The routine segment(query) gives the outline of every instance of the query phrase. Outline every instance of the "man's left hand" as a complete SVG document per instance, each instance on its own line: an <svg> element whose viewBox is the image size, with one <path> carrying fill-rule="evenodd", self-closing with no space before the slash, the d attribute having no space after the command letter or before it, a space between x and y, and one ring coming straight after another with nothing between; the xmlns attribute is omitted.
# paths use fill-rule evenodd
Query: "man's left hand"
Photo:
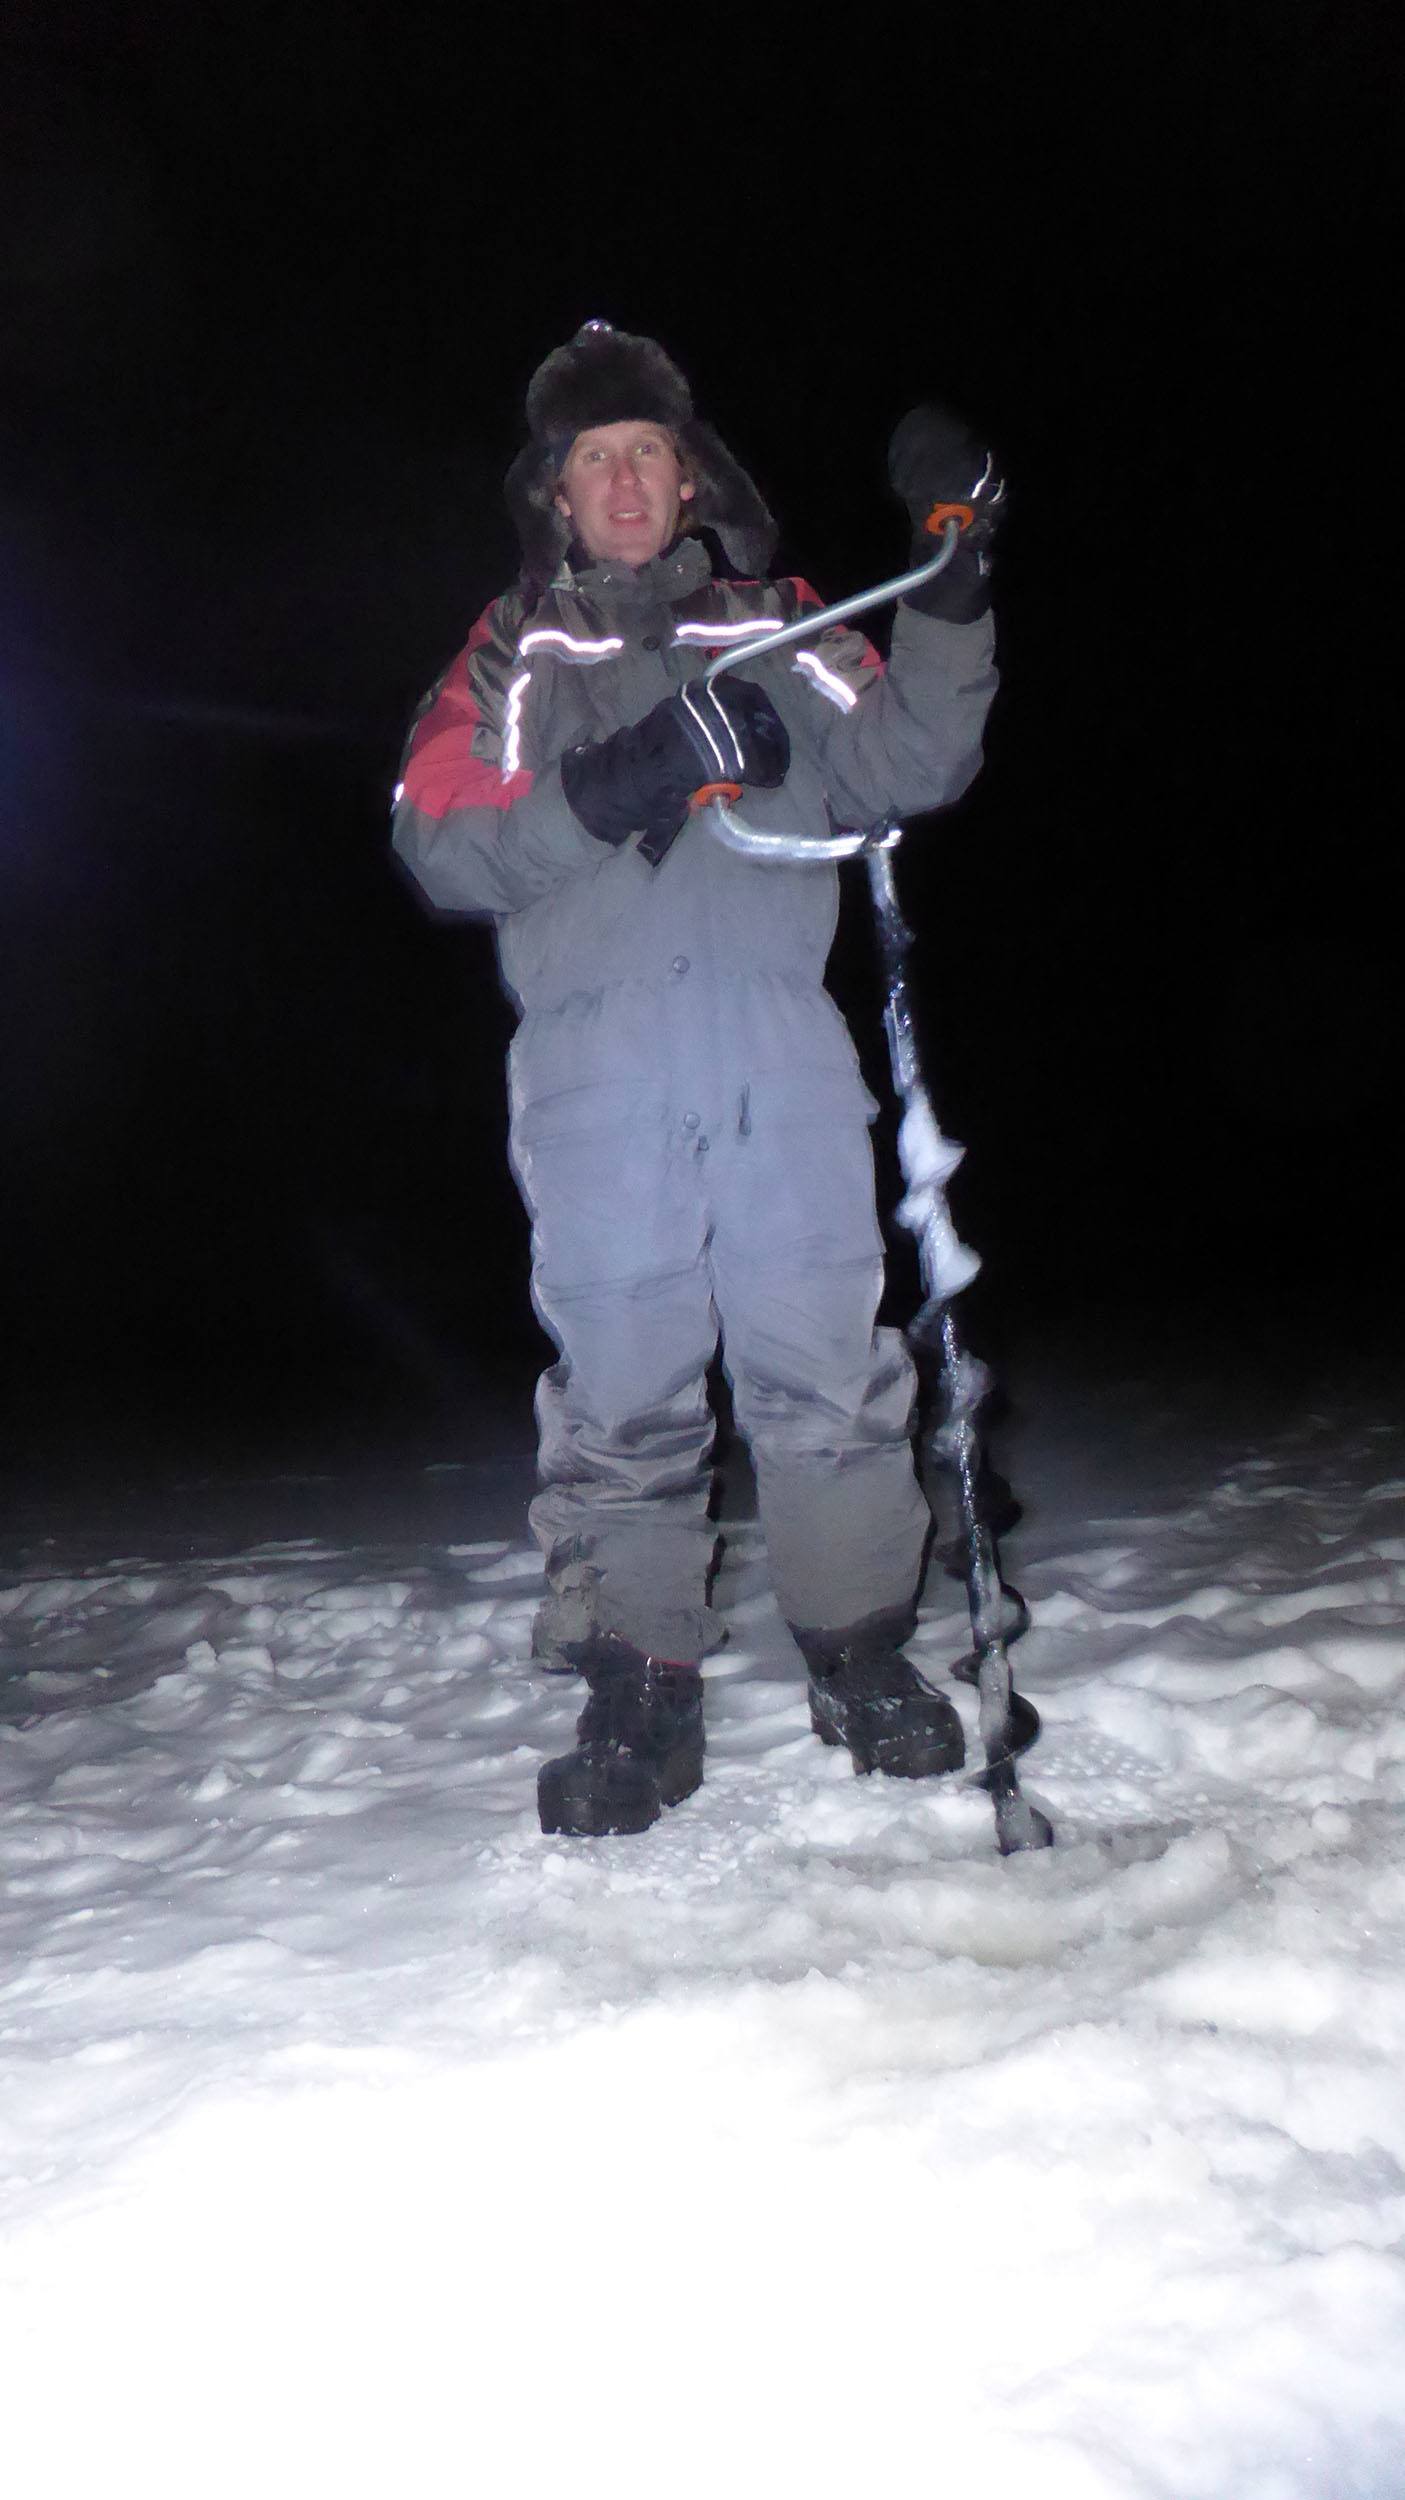
<svg viewBox="0 0 1405 2500"><path fill-rule="evenodd" d="M896 428L889 447L889 476L894 489L907 508L914 532L913 566L936 553L942 520L955 517L961 533L950 561L933 581L907 596L907 603L921 612L955 622L972 622L989 609L991 547L1006 504L1006 484L993 454L962 421L933 402L910 410Z"/></svg>

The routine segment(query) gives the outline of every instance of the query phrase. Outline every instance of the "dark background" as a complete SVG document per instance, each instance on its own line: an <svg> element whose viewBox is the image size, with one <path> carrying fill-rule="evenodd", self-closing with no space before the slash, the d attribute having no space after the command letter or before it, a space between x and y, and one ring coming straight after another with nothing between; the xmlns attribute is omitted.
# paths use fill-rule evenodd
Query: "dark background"
<svg viewBox="0 0 1405 2500"><path fill-rule="evenodd" d="M998 595L1004 677L982 781L954 815L914 828L902 855L934 1090L967 1155L956 1212L988 1264L969 1300L970 1329L1015 1369L1030 1346L1264 1347L1285 1368L1335 1338L1395 1359L1398 929L1386 895L1400 805L1379 722L1396 716L1383 526L1398 498L1399 416L1374 390L1399 296L1399 59L1392 11L1320 5L927 9L919 23L794 11L92 5L11 7L0 57L1 986L7 1468L300 1453L394 1442L450 1456L525 1386L543 1351L527 1303L527 1230L504 1164L503 1050L511 1027L483 929L432 923L388 863L387 805L407 713L516 565L500 494L530 370L587 316L660 335L784 522L781 559L833 597L896 568L907 540L883 485L886 435L915 398L945 395L999 443L1016 494ZM879 1076L878 1001L858 891L848 894L833 980ZM911 1258L897 1251L893 1314L912 1309Z"/></svg>

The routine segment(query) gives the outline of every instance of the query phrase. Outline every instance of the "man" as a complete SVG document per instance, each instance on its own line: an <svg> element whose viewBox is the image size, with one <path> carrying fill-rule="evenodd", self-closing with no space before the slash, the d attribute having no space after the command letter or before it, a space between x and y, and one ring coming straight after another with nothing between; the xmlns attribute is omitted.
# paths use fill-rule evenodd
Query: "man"
<svg viewBox="0 0 1405 2500"><path fill-rule="evenodd" d="M711 654L821 602L803 581L765 579L776 529L754 485L694 409L687 382L656 343L592 322L542 364L527 390L528 439L507 480L525 559L520 585L490 605L413 725L395 815L394 848L433 906L493 917L504 979L522 1015L509 1057L514 1165L533 1221L534 1301L561 1354L538 1388L540 1486L531 1514L549 1580L537 1647L590 1684L574 1751L540 1773L542 1829L583 1834L642 1830L703 1778L701 1658L718 1637L705 1600L711 1553L707 1368L719 1345L752 1457L773 1585L807 1665L813 1727L864 1770L919 1777L961 1762L960 1721L900 1654L913 1628L927 1518L912 1459L913 1372L900 1334L874 1328L883 1275L864 1092L850 1035L822 983L838 907L835 869L744 859L716 841L689 796L720 778L743 784L747 819L791 831L867 825L955 800L973 779L994 684L985 552L1002 489L987 455L936 409L915 410L895 435L890 467L918 535L934 504L958 500L966 517L953 563L897 614L888 668L858 633L834 628L723 678L715 704L696 685ZM717 578L701 530L717 537L730 573Z"/></svg>

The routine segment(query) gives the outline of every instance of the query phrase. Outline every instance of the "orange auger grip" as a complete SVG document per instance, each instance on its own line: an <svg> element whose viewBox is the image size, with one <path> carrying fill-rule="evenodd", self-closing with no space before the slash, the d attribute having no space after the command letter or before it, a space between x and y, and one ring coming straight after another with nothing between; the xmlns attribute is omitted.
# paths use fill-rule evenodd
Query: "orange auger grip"
<svg viewBox="0 0 1405 2500"><path fill-rule="evenodd" d="M935 536L939 536L948 520L955 520L963 531L975 520L975 507L969 503L955 502L938 502L928 515L923 525L926 531Z"/></svg>
<svg viewBox="0 0 1405 2500"><path fill-rule="evenodd" d="M733 805L743 797L742 785L731 781L719 781L703 785L691 794L688 804L691 811L698 811L715 799L722 799Z"/></svg>

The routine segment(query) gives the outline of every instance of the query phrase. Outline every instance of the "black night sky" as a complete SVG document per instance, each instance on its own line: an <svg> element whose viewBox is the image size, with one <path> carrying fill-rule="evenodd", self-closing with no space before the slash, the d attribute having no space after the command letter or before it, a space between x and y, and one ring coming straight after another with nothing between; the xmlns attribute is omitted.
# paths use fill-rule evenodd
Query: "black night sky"
<svg viewBox="0 0 1405 2500"><path fill-rule="evenodd" d="M451 1457L531 1375L545 1350L528 1308L526 1224L506 1170L502 1058L511 1023L482 928L432 924L389 864L387 805L407 715L517 561L500 493L534 364L589 315L660 336L783 520L782 562L834 597L898 568L907 537L883 484L887 434L915 399L945 396L999 444L1016 497L998 593L1004 679L982 780L957 812L913 827L902 855L932 1081L948 1127L969 1146L956 1212L987 1260L970 1330L1016 1366L1024 1344L1253 1347L1289 1368L1323 1330L1395 1360L1398 923L1386 900L1400 812L1379 723L1397 713L1381 525L1397 500L1398 420L1371 392L1400 288L1399 57L1392 10L1333 5L969 7L837 20L814 11L177 6L30 0L8 12L0 57L0 684L0 1134L7 1243L5 1473L402 1444ZM849 898L832 980L880 1077L879 1002L857 888ZM898 1253L891 1300L905 1315L913 1277Z"/></svg>

